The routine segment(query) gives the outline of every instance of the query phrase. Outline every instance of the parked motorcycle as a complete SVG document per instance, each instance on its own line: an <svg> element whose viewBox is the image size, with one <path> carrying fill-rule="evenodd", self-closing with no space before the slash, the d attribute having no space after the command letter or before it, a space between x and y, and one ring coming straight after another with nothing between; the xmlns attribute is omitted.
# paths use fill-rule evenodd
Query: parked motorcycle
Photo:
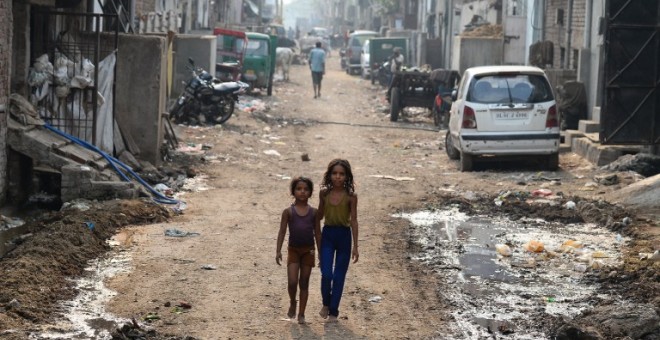
<svg viewBox="0 0 660 340"><path fill-rule="evenodd" d="M340 58L340 65L342 70L345 70L348 66L347 58L346 53L346 48L341 48L339 52Z"/></svg>
<svg viewBox="0 0 660 340"><path fill-rule="evenodd" d="M248 84L240 81L233 82L221 82L203 69L195 66L193 59L189 58L189 64L188 68L192 74L191 79L186 83L183 91L169 111L171 119L176 123L198 124L204 122L208 124L221 124L225 122L230 118L234 111L235 105L238 101L238 95L244 93L249 86Z"/></svg>

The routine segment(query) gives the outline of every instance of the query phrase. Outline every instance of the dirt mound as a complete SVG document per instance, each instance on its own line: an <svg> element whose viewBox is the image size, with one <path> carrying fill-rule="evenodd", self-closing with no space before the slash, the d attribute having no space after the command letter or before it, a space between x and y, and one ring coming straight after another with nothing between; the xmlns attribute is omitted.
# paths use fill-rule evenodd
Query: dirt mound
<svg viewBox="0 0 660 340"><path fill-rule="evenodd" d="M0 329L6 330L23 326L29 323L42 323L58 316L58 301L70 299L77 294L70 279L81 275L89 260L100 256L110 249L106 241L121 227L127 225L162 222L168 219L172 214L170 210L149 200L124 200L95 203L48 214L27 224L28 235L21 238L19 245L0 260L0 298ZM25 335L17 335L17 338L25 338Z"/></svg>

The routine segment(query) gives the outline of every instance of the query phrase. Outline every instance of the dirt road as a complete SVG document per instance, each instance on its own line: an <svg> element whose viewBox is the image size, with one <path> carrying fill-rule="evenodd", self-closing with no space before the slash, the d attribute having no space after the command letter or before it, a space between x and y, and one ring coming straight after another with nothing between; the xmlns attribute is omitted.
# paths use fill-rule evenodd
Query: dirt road
<svg viewBox="0 0 660 340"><path fill-rule="evenodd" d="M561 171L541 174L534 162L490 164L473 173L460 173L443 151L443 135L432 129L432 120L424 111L407 112L398 123L390 123L382 89L340 70L337 57L328 59L329 69L323 82L322 98L314 99L308 67L292 66L290 83L278 82L273 97L255 97L265 102L268 110L240 111L222 127L176 127L180 139L192 146L204 145L208 150L186 156L204 161L189 163L198 174L190 188L178 197L187 203L186 211L164 222L123 228L115 238L120 245L114 252L125 258L128 271L114 276L105 284L117 294L109 302L106 310L122 319L147 320L159 333L208 339L379 339L480 338L454 329L457 304L446 299L447 279L422 261L411 260L411 256L423 247L413 241L409 222L393 214L454 205L468 210L505 211L509 216L538 218L551 217L565 224L575 219L613 224L601 218L627 216L605 203L578 218L555 207L538 209L517 203L494 209L493 198L505 191L527 192L543 187L563 194L562 204L570 198L595 199L622 186L586 186L598 170L572 153L561 154ZM347 159L352 163L359 197L358 216L360 224L360 262L350 265L337 324L326 324L317 314L320 307L320 274L317 268L312 273L306 326L287 320L286 270L275 263L275 246L281 211L293 201L288 192L289 178L300 174L312 178L317 186L311 204L318 205L318 185L329 160L339 157ZM657 266L643 266L633 261L630 268L650 273L638 287L657 293ZM167 237L164 232L168 229L197 233L188 237ZM657 241L645 239L636 252L657 248ZM499 327L499 331L488 329L496 337L516 331ZM637 255L633 250L628 256L634 259ZM305 153L310 161L302 161Z"/></svg>

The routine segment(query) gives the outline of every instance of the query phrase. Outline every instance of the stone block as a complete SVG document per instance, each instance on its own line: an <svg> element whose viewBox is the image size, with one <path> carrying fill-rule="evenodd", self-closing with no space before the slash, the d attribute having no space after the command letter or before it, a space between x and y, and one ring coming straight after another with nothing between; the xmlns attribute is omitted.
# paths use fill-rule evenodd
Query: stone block
<svg viewBox="0 0 660 340"><path fill-rule="evenodd" d="M592 113L591 120L598 122L602 121L601 120L601 108L598 106L596 106L592 108Z"/></svg>
<svg viewBox="0 0 660 340"><path fill-rule="evenodd" d="M573 141L576 138L584 137L584 133L580 131L576 130L566 130L561 132L564 136L564 143L570 147L572 147Z"/></svg>
<svg viewBox="0 0 660 340"><path fill-rule="evenodd" d="M606 165L616 160L623 155L636 153L641 151L641 147L637 146L611 145L602 145L593 141L586 137L582 137L573 139L572 151L582 157L586 159L591 163L597 166L601 166Z"/></svg>
<svg viewBox="0 0 660 340"><path fill-rule="evenodd" d="M91 188L87 191L80 194L89 199L94 199L105 200L118 198L123 199L132 199L138 197L138 191L133 183L129 182L107 181L91 181Z"/></svg>
<svg viewBox="0 0 660 340"><path fill-rule="evenodd" d="M590 120L579 120L578 130L584 133L596 133L600 131L600 123L596 121Z"/></svg>

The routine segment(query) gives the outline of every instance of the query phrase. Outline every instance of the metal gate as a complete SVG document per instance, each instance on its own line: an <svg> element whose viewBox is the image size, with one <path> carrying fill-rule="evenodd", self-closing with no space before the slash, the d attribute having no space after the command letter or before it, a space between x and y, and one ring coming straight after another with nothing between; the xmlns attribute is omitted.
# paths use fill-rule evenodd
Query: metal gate
<svg viewBox="0 0 660 340"><path fill-rule="evenodd" d="M104 145L103 149L112 153L112 143L101 143L113 137L115 65L118 36L117 24L108 31L107 24L118 20L116 15L56 12L36 8L31 15L30 46L31 69L28 80L31 90L31 100L44 120L56 128L77 138L98 146Z"/></svg>
<svg viewBox="0 0 660 340"><path fill-rule="evenodd" d="M630 144L655 145L660 144L660 1L636 0L607 0L606 5L606 25L604 54L604 83L605 97L602 108L600 141L604 144Z"/></svg>

